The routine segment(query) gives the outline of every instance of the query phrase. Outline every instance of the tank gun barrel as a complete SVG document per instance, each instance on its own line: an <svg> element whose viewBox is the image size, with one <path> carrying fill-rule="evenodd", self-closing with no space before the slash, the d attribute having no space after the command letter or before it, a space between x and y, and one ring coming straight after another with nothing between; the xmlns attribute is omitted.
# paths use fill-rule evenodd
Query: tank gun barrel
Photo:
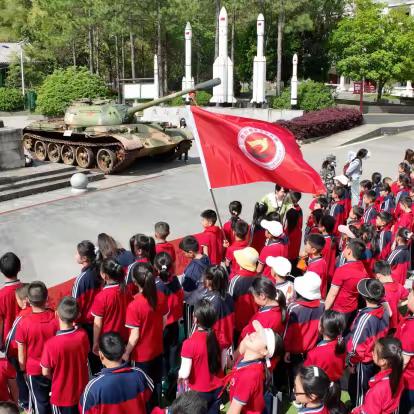
<svg viewBox="0 0 414 414"><path fill-rule="evenodd" d="M195 91L200 90L207 89L219 85L221 82L220 78L215 78L210 80L200 83L191 88L186 89L148 102L140 104L132 108L128 109L128 115L132 115L135 113L156 105L169 101L177 97L185 95Z"/></svg>

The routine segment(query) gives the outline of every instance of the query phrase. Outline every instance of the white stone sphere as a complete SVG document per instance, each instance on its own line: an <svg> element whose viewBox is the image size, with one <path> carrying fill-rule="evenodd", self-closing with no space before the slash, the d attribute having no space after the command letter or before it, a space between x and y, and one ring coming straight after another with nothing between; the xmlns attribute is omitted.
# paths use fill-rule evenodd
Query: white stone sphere
<svg viewBox="0 0 414 414"><path fill-rule="evenodd" d="M87 189L88 183L88 177L83 173L77 173L73 174L70 180L70 185L71 183L72 190L79 192L88 190Z"/></svg>

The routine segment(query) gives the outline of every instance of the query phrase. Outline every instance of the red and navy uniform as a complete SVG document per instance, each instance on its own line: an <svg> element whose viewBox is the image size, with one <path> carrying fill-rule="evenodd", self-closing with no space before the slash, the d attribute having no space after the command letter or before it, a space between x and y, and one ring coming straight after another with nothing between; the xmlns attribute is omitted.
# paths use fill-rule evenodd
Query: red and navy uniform
<svg viewBox="0 0 414 414"><path fill-rule="evenodd" d="M149 259L146 257L138 257L134 262L129 265L126 271L125 281L125 285L127 290L131 295L136 295L134 294L138 293L138 289L133 280L132 273L133 268L138 264L141 263L150 263Z"/></svg>
<svg viewBox="0 0 414 414"><path fill-rule="evenodd" d="M288 252L288 239L286 235L282 235L282 236L276 239L268 239L265 246L263 248L260 253L258 263L262 264L264 267L262 274L267 277L271 276L271 271L270 267L266 265L266 258L270 256L273 257L279 257L279 256L287 258Z"/></svg>
<svg viewBox="0 0 414 414"><path fill-rule="evenodd" d="M325 240L325 245L321 253L322 257L324 257L327 265L328 273L328 279L330 282L332 278L335 270L335 265L337 248L335 240L335 236L333 235L325 234L327 235L323 235L323 236Z"/></svg>
<svg viewBox="0 0 414 414"><path fill-rule="evenodd" d="M208 300L214 307L217 319L213 327L216 336L221 349L227 349L233 344L233 335L235 324L234 302L232 296L227 293L224 299L217 291L208 291L203 298Z"/></svg>
<svg viewBox="0 0 414 414"><path fill-rule="evenodd" d="M403 320L398 328L395 336L401 341L403 355L410 358L408 363L405 368L403 374L404 391L401 400L400 413L404 414L408 414L410 410L414 405L414 316L409 316Z"/></svg>
<svg viewBox="0 0 414 414"><path fill-rule="evenodd" d="M230 220L229 220L223 224L223 229L224 235L226 240L231 244L235 241L235 236L234 232L232 228L232 224L233 222L231 218ZM241 219L239 218L237 218L237 221Z"/></svg>
<svg viewBox="0 0 414 414"><path fill-rule="evenodd" d="M395 208L395 200L393 194L388 194L388 195L384 197L380 205L380 212L387 212L393 214L394 214Z"/></svg>
<svg viewBox="0 0 414 414"><path fill-rule="evenodd" d="M301 208L299 205L295 205L286 212L286 217L296 216L295 218L297 221L296 226L292 229L290 231L287 225L285 229L285 232L288 238L288 251L287 258L290 260L295 260L298 258L301 245L302 237L303 217L303 213Z"/></svg>
<svg viewBox="0 0 414 414"><path fill-rule="evenodd" d="M252 316L256 313L258 306L255 302L253 296L250 292L250 288L256 276L256 272L242 269L232 279L229 286L229 293L232 297L234 302L235 320L235 331L240 333Z"/></svg>
<svg viewBox="0 0 414 414"><path fill-rule="evenodd" d="M0 333L0 345L4 346L4 343L8 334L11 329L16 318L20 310L17 303L15 293L16 289L20 287L22 284L19 279L11 281L5 282L3 286L0 290L0 321L3 321L3 329Z"/></svg>
<svg viewBox="0 0 414 414"><path fill-rule="evenodd" d="M156 254L158 254L162 252L165 252L168 253L171 257L174 264L176 261L176 253L173 244L167 241L160 241L155 244L155 248Z"/></svg>
<svg viewBox="0 0 414 414"><path fill-rule="evenodd" d="M129 333L127 328L125 326L126 310L128 305L133 299L131 294L123 287L118 283L113 283L104 286L103 290L96 295L91 310L91 314L95 317L102 318L102 324L101 335L108 332L116 332L120 334L124 341L128 340Z"/></svg>
<svg viewBox="0 0 414 414"><path fill-rule="evenodd" d="M115 258L115 261L119 263L123 268L124 272L125 275L126 273L129 265L133 263L135 261L135 257L133 253L124 249L119 249L117 254Z"/></svg>
<svg viewBox="0 0 414 414"><path fill-rule="evenodd" d="M298 414L330 414L330 410L324 405L321 405L317 407L311 407L313 408L307 407L302 407L297 409Z"/></svg>
<svg viewBox="0 0 414 414"><path fill-rule="evenodd" d="M0 401L4 402L5 401L14 401L12 396L9 391L8 382L11 380L16 379L16 372L14 368L8 360L4 357L0 357Z"/></svg>
<svg viewBox="0 0 414 414"><path fill-rule="evenodd" d="M398 212L399 208L398 204L401 199L402 198L410 195L410 189L407 187L403 187L405 188L400 188L395 197L395 203L397 207L396 210L396 215L398 215Z"/></svg>
<svg viewBox="0 0 414 414"><path fill-rule="evenodd" d="M228 262L230 262L231 269L229 277L230 280L240 269L240 267L234 257L234 252L238 250L240 250L246 247L248 247L249 244L247 240L236 240L232 242L232 243L227 249L225 257Z"/></svg>
<svg viewBox="0 0 414 414"><path fill-rule="evenodd" d="M80 400L79 407L81 414L103 414L126 413L146 413L146 405L150 398L153 388L152 380L139 368L132 368L126 363L114 368L106 368L102 370L99 376L91 380L86 387L84 392Z"/></svg>
<svg viewBox="0 0 414 414"><path fill-rule="evenodd" d="M374 205L372 205L367 207L366 208L363 217L363 224L373 224L375 225L376 218L378 213Z"/></svg>
<svg viewBox="0 0 414 414"><path fill-rule="evenodd" d="M321 279L321 285L320 289L322 298L325 299L327 294L328 278L328 269L326 261L322 256L319 257L309 258L307 271L311 271L316 273Z"/></svg>
<svg viewBox="0 0 414 414"><path fill-rule="evenodd" d="M56 336L49 339L45 344L40 363L42 367L50 369L52 376L51 401L52 405L59 407L77 407L81 395L88 381L89 377L87 361L89 349L89 342L87 334L82 328L73 327L72 329L56 331Z"/></svg>
<svg viewBox="0 0 414 414"><path fill-rule="evenodd" d="M394 280L399 283L403 285L405 284L407 273L410 267L410 254L408 246L401 245L396 247L390 254L387 260L391 267L391 275Z"/></svg>
<svg viewBox="0 0 414 414"><path fill-rule="evenodd" d="M345 212L345 202L344 200L341 200L334 202L331 207L329 213L335 220L335 224L333 232L336 235L338 235L338 229L339 225L345 224L347 215Z"/></svg>
<svg viewBox="0 0 414 414"><path fill-rule="evenodd" d="M197 290L202 286L202 277L203 273L207 267L211 265L209 257L203 254L202 257L198 259L194 258L191 261L184 270L184 274L182 282L182 286L185 293L185 299L186 303L194 304L199 298Z"/></svg>
<svg viewBox="0 0 414 414"><path fill-rule="evenodd" d="M408 212L404 212L402 211L398 217L393 227L393 228L392 232L395 239L395 237L399 229L404 227L405 228L409 229L411 231L413 227L413 224L414 216L412 211Z"/></svg>
<svg viewBox="0 0 414 414"><path fill-rule="evenodd" d="M368 276L362 261L347 261L344 265L336 269L334 275L332 282L332 286L338 287L339 291L332 306L333 310L343 313L349 313L355 311L358 307L358 298L359 294L357 288L358 282L362 279Z"/></svg>
<svg viewBox="0 0 414 414"><path fill-rule="evenodd" d="M234 400L243 406L241 412L242 414L255 413L262 413L265 407L264 394L265 370L264 360L259 360L245 361L241 360L231 372L230 387L229 391L230 401Z"/></svg>
<svg viewBox="0 0 414 414"><path fill-rule="evenodd" d="M285 330L285 322L283 321L283 317L282 312L279 306L262 306L252 317L249 322L244 328L240 336L240 342L248 334L255 332L252 322L255 320L259 321L264 328L269 328L282 337Z"/></svg>
<svg viewBox="0 0 414 414"><path fill-rule="evenodd" d="M163 295L166 301L168 308L168 314L166 322L166 326L177 322L183 317L183 312L184 292L180 283L177 276L171 276L169 280L165 282L158 278L157 277L156 284L157 290L159 295Z"/></svg>
<svg viewBox="0 0 414 414"><path fill-rule="evenodd" d="M90 312L95 297L102 288L102 280L96 267L89 266L82 269L81 273L75 280L72 290L72 295L76 300L78 304L80 314L78 322L82 324L93 324L93 317Z"/></svg>
<svg viewBox="0 0 414 414"><path fill-rule="evenodd" d="M333 340L323 340L318 343L317 346L308 352L304 365L307 366L316 366L324 370L332 382L339 381L342 376L345 369L345 364L346 352L339 355L335 353L335 348L338 342L338 338Z"/></svg>
<svg viewBox="0 0 414 414"><path fill-rule="evenodd" d="M307 352L315 347L319 334L318 325L319 327L319 320L324 311L324 304L319 300L306 301L304 300L297 300L288 306L288 316L284 339L285 347L286 351L295 354L301 354Z"/></svg>
<svg viewBox="0 0 414 414"><path fill-rule="evenodd" d="M389 376L391 373L391 369L387 369L382 371L381 371L369 380L369 388L363 400L363 403L352 411L352 414L392 414L396 412L399 406L401 396L403 389L402 380L395 395L392 395Z"/></svg>
<svg viewBox="0 0 414 414"><path fill-rule="evenodd" d="M250 231L251 235L251 241L250 246L254 248L255 250L259 252L262 250L266 243L266 237L265 230L260 227L259 225L256 225L251 227Z"/></svg>
<svg viewBox="0 0 414 414"><path fill-rule="evenodd" d="M408 298L409 292L404 286L397 282L393 281L394 282L387 282L383 283L384 288L385 290L384 301L387 302L391 310L392 314L390 319L389 329L397 328L401 319L401 315L399 311L398 306L399 302Z"/></svg>
<svg viewBox="0 0 414 414"><path fill-rule="evenodd" d="M363 256L361 260L369 277L373 277L373 268L375 260L375 256L374 258L375 253L371 242L367 242L366 245L363 255Z"/></svg>
<svg viewBox="0 0 414 414"><path fill-rule="evenodd" d="M390 229L390 225L379 231L378 238L378 248L379 252L376 258L378 260L386 260L391 252L392 242L392 233Z"/></svg>
<svg viewBox="0 0 414 414"><path fill-rule="evenodd" d="M26 316L32 312L32 308L28 305L26 308L21 310L15 320L12 327L9 332L5 340L4 345L4 351L7 357L12 358L17 358L18 354L17 347L15 340L15 336L17 328L21 320Z"/></svg>
<svg viewBox="0 0 414 414"><path fill-rule="evenodd" d="M206 227L202 233L196 236L201 247L206 246L208 250L208 255L212 265L220 265L223 258L223 233L219 226L215 226Z"/></svg>

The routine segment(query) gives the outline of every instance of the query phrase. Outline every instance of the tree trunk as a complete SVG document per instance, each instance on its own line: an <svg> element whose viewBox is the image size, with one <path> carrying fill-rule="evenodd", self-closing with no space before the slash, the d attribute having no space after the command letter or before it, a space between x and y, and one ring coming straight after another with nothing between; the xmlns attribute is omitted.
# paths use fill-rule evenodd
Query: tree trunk
<svg viewBox="0 0 414 414"><path fill-rule="evenodd" d="M218 56L219 50L219 24L218 20L220 12L221 4L220 0L215 0L216 15L216 19L215 38L215 60Z"/></svg>
<svg viewBox="0 0 414 414"><path fill-rule="evenodd" d="M157 49L158 67L159 89L159 95L160 97L164 96L164 92L163 88L164 84L163 81L163 67L164 69L162 58L162 34L161 21L160 4L158 0L157 17Z"/></svg>
<svg viewBox="0 0 414 414"><path fill-rule="evenodd" d="M96 28L95 41L95 70L97 75L99 75L100 71L99 70L99 32L98 28Z"/></svg>
<svg viewBox="0 0 414 414"><path fill-rule="evenodd" d="M74 39L72 42L72 53L73 65L75 69L77 65L76 52L76 45Z"/></svg>
<svg viewBox="0 0 414 414"><path fill-rule="evenodd" d="M165 94L169 93L168 92L168 70L167 51L167 40L165 35L164 51L163 66L163 89Z"/></svg>
<svg viewBox="0 0 414 414"><path fill-rule="evenodd" d="M125 53L124 46L125 48L124 41L124 37L122 34L121 41L121 56L122 74L122 79L125 79Z"/></svg>
<svg viewBox="0 0 414 414"><path fill-rule="evenodd" d="M119 62L119 57L118 40L118 36L115 36L115 61L116 81L116 85L118 93L118 103L121 103L122 98L121 91L120 77Z"/></svg>
<svg viewBox="0 0 414 414"><path fill-rule="evenodd" d="M131 63L131 78L135 79L135 55L134 40L134 36L131 30L130 32L130 45Z"/></svg>
<svg viewBox="0 0 414 414"><path fill-rule="evenodd" d="M89 58L89 69L91 74L93 74L94 70L94 62L93 43L93 30L92 26L89 26L88 31L88 38ZM90 11L89 14L90 16Z"/></svg>
<svg viewBox="0 0 414 414"><path fill-rule="evenodd" d="M379 102L381 100L382 96L382 91L385 84L385 82L381 80L379 81L378 82L377 98L377 102Z"/></svg>
<svg viewBox="0 0 414 414"><path fill-rule="evenodd" d="M278 25L277 30L278 28L277 43L277 65L276 88L276 95L279 96L281 92L281 88L282 66L282 45L283 41L284 19L284 12L282 9L282 5L281 8L278 18Z"/></svg>

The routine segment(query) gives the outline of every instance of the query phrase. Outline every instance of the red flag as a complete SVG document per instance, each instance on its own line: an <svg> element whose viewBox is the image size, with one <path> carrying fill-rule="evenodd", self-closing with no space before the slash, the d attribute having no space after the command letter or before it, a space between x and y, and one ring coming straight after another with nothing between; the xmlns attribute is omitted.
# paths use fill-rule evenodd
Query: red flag
<svg viewBox="0 0 414 414"><path fill-rule="evenodd" d="M301 151L292 133L286 129L274 124L258 120L214 113L192 106L190 112L194 121L193 130L196 141L198 145L202 164L209 188L216 188L258 182L273 182L296 191L315 194L326 193L325 187L319 175L303 158Z"/></svg>

